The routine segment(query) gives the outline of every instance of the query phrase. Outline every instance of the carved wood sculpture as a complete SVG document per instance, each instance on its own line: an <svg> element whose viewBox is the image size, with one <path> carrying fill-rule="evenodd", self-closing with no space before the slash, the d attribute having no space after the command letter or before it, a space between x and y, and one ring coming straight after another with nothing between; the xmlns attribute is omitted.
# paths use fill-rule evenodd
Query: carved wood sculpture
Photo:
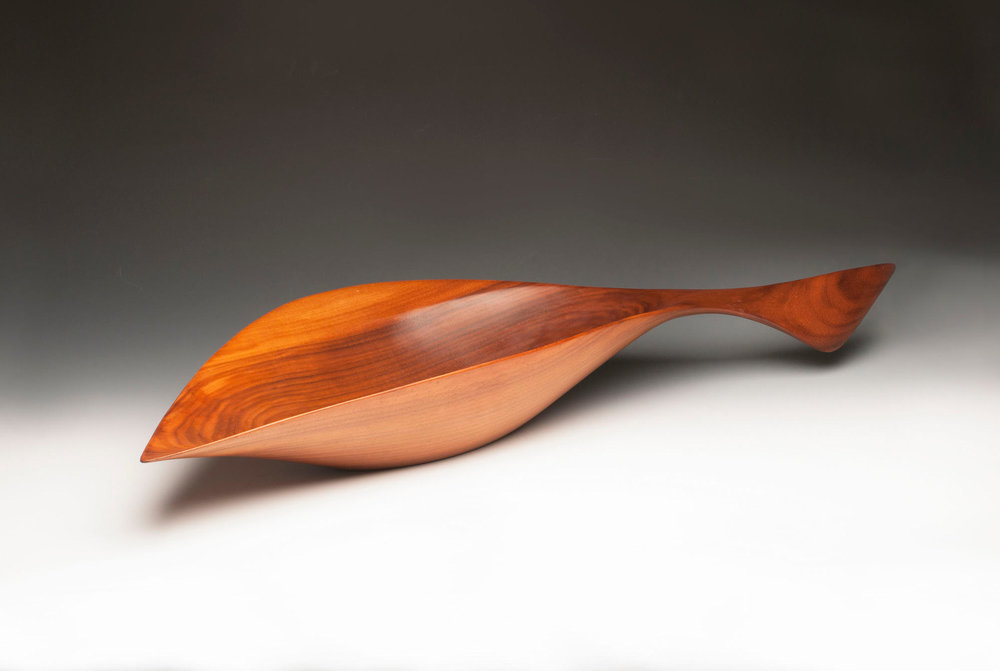
<svg viewBox="0 0 1000 671"><path fill-rule="evenodd" d="M639 335L672 318L703 313L720 313L748 318L779 329L824 352L839 348L861 321L894 271L893 264L880 264L767 286L725 290L636 290L476 280L441 280L386 282L339 289L295 300L270 312L243 329L206 362L180 394L158 426L142 456L142 461L207 456L250 456L308 462L357 470L416 464L455 455L489 443L527 422Z"/></svg>

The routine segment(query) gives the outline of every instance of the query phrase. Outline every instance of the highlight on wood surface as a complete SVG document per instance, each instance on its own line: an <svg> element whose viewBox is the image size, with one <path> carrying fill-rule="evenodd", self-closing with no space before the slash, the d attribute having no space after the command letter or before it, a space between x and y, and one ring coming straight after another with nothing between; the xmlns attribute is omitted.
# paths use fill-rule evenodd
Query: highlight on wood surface
<svg viewBox="0 0 1000 671"><path fill-rule="evenodd" d="M837 350L857 327L893 273L894 264L880 264L766 286L721 290L669 290L621 289L482 280L439 280L387 282L344 288L302 298L275 309L240 331L201 367L168 410L142 454L142 461L208 456L249 456L307 462L353 469L372 469L416 464L459 454L498 439L531 419L635 338L667 320L692 314L717 313L749 318L780 330L823 352Z"/></svg>

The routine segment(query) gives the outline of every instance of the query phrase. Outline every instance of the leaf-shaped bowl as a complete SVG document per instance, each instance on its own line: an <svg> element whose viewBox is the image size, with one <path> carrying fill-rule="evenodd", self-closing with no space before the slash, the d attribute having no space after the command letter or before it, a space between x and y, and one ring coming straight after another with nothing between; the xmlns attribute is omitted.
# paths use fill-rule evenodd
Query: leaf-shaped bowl
<svg viewBox="0 0 1000 671"><path fill-rule="evenodd" d="M491 442L528 421L639 335L671 318L702 313L723 313L752 319L783 331L824 352L838 348L860 323L895 269L892 264L880 264L767 286L724 290L669 290L623 289L480 280L438 280L387 282L344 288L302 298L275 309L240 331L201 367L165 414L141 457L143 461L205 456L248 456L301 461L359 470L415 464L455 455Z"/></svg>

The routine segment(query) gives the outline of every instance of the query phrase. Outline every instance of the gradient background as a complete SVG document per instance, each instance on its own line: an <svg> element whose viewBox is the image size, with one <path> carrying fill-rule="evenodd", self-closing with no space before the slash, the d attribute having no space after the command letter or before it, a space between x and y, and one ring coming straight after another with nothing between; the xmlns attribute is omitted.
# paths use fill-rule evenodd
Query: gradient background
<svg viewBox="0 0 1000 671"><path fill-rule="evenodd" d="M627 3L171 3L3 3L0 13L0 661L5 668L493 668L772 669L997 668L1000 664L1000 424L998 418L1000 68L994 3ZM824 356L757 324L718 316L679 320L644 336L525 428L485 449L431 465L361 476L299 465L235 459L139 465L138 456L163 412L201 363L238 329L281 302L332 288L382 280L460 277L662 288L754 285L883 261L897 262L897 274L849 346Z"/></svg>

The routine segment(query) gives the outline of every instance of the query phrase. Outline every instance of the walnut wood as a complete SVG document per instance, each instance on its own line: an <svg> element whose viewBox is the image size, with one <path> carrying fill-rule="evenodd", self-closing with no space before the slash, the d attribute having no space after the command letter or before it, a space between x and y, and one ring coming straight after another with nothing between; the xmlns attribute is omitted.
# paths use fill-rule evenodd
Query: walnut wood
<svg viewBox="0 0 1000 671"><path fill-rule="evenodd" d="M474 280L438 280L378 283L340 289L296 300L269 312L238 333L201 367L167 412L142 455L142 461L202 456L257 456L363 469L411 465L462 453L499 438L535 416L603 362L641 334L671 318L703 313L723 313L751 319L777 328L824 352L838 349L857 327L894 271L893 264L881 264L761 287L720 290L637 290Z"/></svg>

